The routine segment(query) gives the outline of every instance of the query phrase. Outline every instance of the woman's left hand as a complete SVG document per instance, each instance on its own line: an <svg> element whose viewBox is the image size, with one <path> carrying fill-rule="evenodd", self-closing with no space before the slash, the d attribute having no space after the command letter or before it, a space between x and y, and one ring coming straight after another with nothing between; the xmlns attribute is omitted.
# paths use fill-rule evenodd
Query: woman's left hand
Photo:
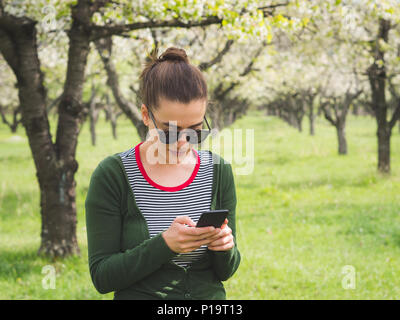
<svg viewBox="0 0 400 320"><path fill-rule="evenodd" d="M228 219L225 219L225 220L218 233L214 236L213 237L215 240L208 244L208 249L215 251L227 251L234 247L234 242L231 228L227 225L228 223Z"/></svg>

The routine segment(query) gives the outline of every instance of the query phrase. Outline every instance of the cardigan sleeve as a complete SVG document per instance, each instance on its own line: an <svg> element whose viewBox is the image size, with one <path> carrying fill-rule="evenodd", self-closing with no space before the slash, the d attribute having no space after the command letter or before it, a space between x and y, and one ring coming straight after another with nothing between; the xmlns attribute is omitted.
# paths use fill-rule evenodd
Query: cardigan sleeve
<svg viewBox="0 0 400 320"><path fill-rule="evenodd" d="M221 187L221 194L222 200L221 205L221 209L229 209L228 220L228 225L231 229L234 240L234 247L227 251L215 251L209 250L212 254L212 259L215 272L218 277L221 281L225 281L234 275L239 266L241 258L237 245L236 236L236 206L237 202L234 178L232 170L231 163L226 163L224 173L222 176L222 181L220 181Z"/></svg>
<svg viewBox="0 0 400 320"><path fill-rule="evenodd" d="M123 188L118 181L121 181L109 165L102 166L103 160L94 171L91 177L85 202L89 268L92 281L98 292L102 294L127 288L155 271L176 254L167 245L161 233L144 241L135 247L122 252L120 246L122 217L121 212L121 203Z"/></svg>

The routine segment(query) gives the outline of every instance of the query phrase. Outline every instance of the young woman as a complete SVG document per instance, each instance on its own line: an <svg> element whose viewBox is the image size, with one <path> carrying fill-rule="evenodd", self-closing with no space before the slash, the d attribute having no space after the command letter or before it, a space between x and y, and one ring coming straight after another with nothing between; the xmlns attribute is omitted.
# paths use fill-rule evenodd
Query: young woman
<svg viewBox="0 0 400 320"><path fill-rule="evenodd" d="M211 130L205 117L208 100L206 81L198 68L190 64L184 50L170 47L157 59L157 49L147 63L141 75L142 118L150 133L147 139L126 151L114 154L102 160L92 174L85 203L90 275L95 287L101 293L114 292L114 299L227 299L223 283L234 274L240 264L240 255L236 242L235 214L236 210L236 193L231 164L218 155L208 150L195 150L194 146L202 142ZM220 228L208 227L196 228L196 223L203 212L216 209L229 209L228 217ZM204 119L208 129L203 129Z"/></svg>

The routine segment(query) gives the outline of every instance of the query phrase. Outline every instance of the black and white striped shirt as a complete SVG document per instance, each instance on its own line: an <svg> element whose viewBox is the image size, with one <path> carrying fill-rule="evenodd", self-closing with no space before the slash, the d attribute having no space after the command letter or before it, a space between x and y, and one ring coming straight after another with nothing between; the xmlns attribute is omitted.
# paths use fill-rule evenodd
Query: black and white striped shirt
<svg viewBox="0 0 400 320"><path fill-rule="evenodd" d="M210 210L211 205L213 174L213 169L212 154L206 150L193 150L196 155L198 160L194 170L190 178L184 183L176 187L165 187L156 183L147 175L140 159L139 146L144 142L141 142L133 148L119 154L123 163L138 206L147 222L151 238L168 228L176 217L182 215L187 215L196 223L203 212ZM182 253L171 260L180 267L186 267L199 258L206 252L207 246L205 244L196 250L188 253Z"/></svg>

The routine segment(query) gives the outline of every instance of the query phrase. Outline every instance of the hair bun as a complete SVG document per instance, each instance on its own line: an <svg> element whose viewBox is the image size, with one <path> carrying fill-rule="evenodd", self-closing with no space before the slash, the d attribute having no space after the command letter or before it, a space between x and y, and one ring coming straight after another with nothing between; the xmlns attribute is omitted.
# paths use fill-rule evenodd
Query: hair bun
<svg viewBox="0 0 400 320"><path fill-rule="evenodd" d="M174 47L169 47L165 52L164 51L158 59L159 62L170 60L168 61L182 61L186 63L189 63L189 61L186 53L185 50L178 48Z"/></svg>

